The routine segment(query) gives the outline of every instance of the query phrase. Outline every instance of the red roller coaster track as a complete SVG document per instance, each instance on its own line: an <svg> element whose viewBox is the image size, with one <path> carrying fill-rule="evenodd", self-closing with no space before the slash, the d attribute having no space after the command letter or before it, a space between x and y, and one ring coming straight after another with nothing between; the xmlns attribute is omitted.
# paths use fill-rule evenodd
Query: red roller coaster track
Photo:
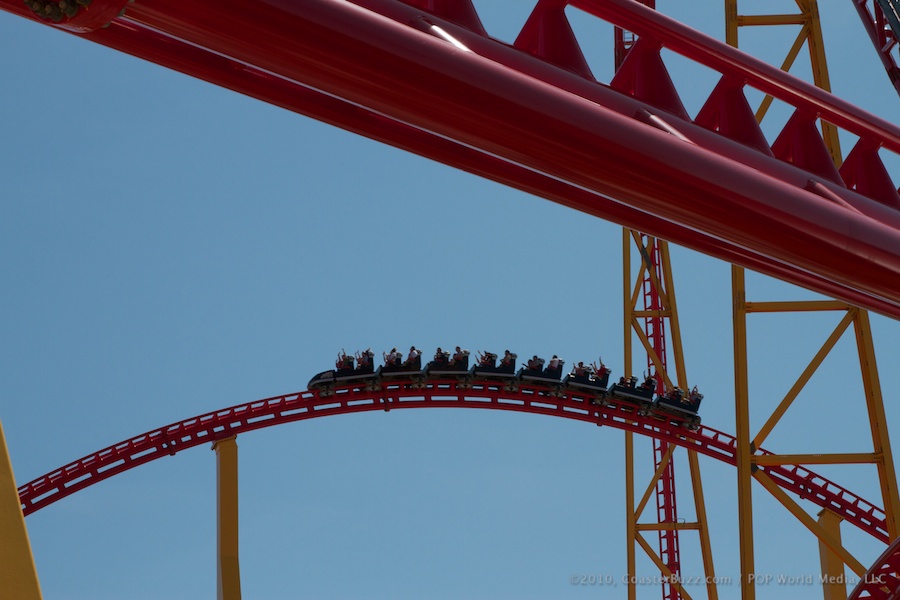
<svg viewBox="0 0 900 600"><path fill-rule="evenodd" d="M208 3L200 0L93 0L89 7L52 0L31 0L27 7L16 0L0 0L0 8L35 19L31 10L60 19L57 25L103 44L557 201L894 317L900 317L900 198L877 153L900 151L900 129L791 76L629 0L541 0L512 47L487 36L471 4L433 0L317 0ZM638 34L640 42L612 82L595 82L564 15L568 5ZM687 115L659 54L661 47L721 73L721 81L693 121ZM780 135L770 146L756 125L744 96L745 86L768 93L796 110ZM834 168L814 125L819 117L860 139L839 171ZM60 5L73 15L57 14Z"/></svg>
<svg viewBox="0 0 900 600"><path fill-rule="evenodd" d="M333 396L323 397L318 393L304 392L275 397L226 408L165 426L105 448L35 479L19 488L23 512L28 515L82 489L138 466L196 446L262 428L320 417L371 411L407 408L474 408L511 411L558 417L630 431L679 445L733 465L736 449L734 436L706 427L691 432L675 421L639 415L635 405L623 402L602 406L591 403L592 395L570 393L557 398L544 386L523 385L516 391L506 390L495 382L477 381L470 387L460 387L456 381L431 381L425 384L407 380L390 382L377 392L351 387L337 388ZM844 519L882 542L889 542L882 510L842 487L799 465L760 466L779 486L839 515ZM758 449L757 454L771 454Z"/></svg>
<svg viewBox="0 0 900 600"><path fill-rule="evenodd" d="M541 0L512 46L489 37L469 0L260 0L249 4L235 0L0 0L0 9L45 22L110 47L621 224L897 318L900 311L900 197L878 153L900 153L900 128L630 0ZM647 434L735 464L735 439L705 426L695 433L634 412L625 405L598 407L577 396L554 398L538 387L508 392L485 383L460 391L449 381L415 389L412 382L398 382L378 394L344 388L332 399L305 392L233 407L177 423L102 450L19 488L25 514L120 472L195 445L276 424L334 414L411 407L474 407L554 415ZM760 467L784 488L834 512L881 541L888 541L881 510L799 465ZM564 14L570 6L638 35L638 42L613 80L599 83L593 76ZM687 113L659 53L664 49L718 72L722 78L693 120ZM746 102L745 87L771 95L795 111L773 143L766 141ZM821 118L859 140L840 168L836 170L815 125ZM895 543L873 567L872 573L894 573L900 551ZM888 597L885 586L858 587L853 597Z"/></svg>

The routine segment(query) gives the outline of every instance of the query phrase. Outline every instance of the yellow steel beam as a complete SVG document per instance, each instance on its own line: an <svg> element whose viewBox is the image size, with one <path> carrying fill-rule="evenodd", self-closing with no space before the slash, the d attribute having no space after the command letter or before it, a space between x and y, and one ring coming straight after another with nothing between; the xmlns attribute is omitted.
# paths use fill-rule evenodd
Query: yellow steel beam
<svg viewBox="0 0 900 600"><path fill-rule="evenodd" d="M238 451L235 436L214 442L212 448L216 453L217 481L217 600L241 600L238 533Z"/></svg>
<svg viewBox="0 0 900 600"><path fill-rule="evenodd" d="M652 345L645 332L636 318L632 322L632 326L634 331L638 336L656 370L656 375L661 375L667 388L673 387L672 381L663 365L661 360Z"/></svg>
<svg viewBox="0 0 900 600"><path fill-rule="evenodd" d="M820 464L866 464L877 463L879 460L879 455L872 453L842 453L840 454L795 454L759 455L753 457L754 462L760 466L783 465Z"/></svg>
<svg viewBox="0 0 900 600"><path fill-rule="evenodd" d="M717 590L711 543L708 530L700 467L696 451L687 450L692 487L702 559L707 585L707 600L718 600ZM667 302L664 306L671 312L669 322L671 330L672 347L678 385L683 389L689 389L681 335L680 322L678 316L677 303L668 242L658 240Z"/></svg>
<svg viewBox="0 0 900 600"><path fill-rule="evenodd" d="M725 0L726 32L726 43L738 47L738 29L742 26L765 26L798 25L802 27L782 65L782 70L789 71L805 42L808 47L814 84L827 91L831 90L817 0L795 0L801 14L747 15L738 15L737 0ZM837 128L832 124L822 120L821 125L823 139L835 165L840 167L842 163L842 156ZM757 120L761 121L767 112L773 99L767 94L756 113Z"/></svg>
<svg viewBox="0 0 900 600"><path fill-rule="evenodd" d="M636 531L657 531L680 530L699 530L701 526L700 523L694 522L690 523L686 522L680 523L658 523L636 524Z"/></svg>
<svg viewBox="0 0 900 600"><path fill-rule="evenodd" d="M671 266L668 243L663 240L658 240L660 254L665 295L660 297L665 299L663 306L667 308L671 314L669 321L672 346L672 354L675 364L677 385L683 389L689 390L681 336L680 323L678 316L674 282Z"/></svg>
<svg viewBox="0 0 900 600"><path fill-rule="evenodd" d="M847 310L852 307L844 302L833 300L819 300L815 301L780 301L758 302L746 302L746 313L773 313L827 311Z"/></svg>
<svg viewBox="0 0 900 600"><path fill-rule="evenodd" d="M754 567L754 551L751 478L753 465L751 460L747 360L747 338L745 302L745 278L743 269L732 265L733 333L734 355L737 484L738 492L738 513L740 556L740 573L741 599L746 600L755 600Z"/></svg>
<svg viewBox="0 0 900 600"><path fill-rule="evenodd" d="M738 17L737 0L725 0L725 15L726 37L726 43L734 47L738 47L738 23L739 19Z"/></svg>
<svg viewBox="0 0 900 600"><path fill-rule="evenodd" d="M634 478L633 433L628 430L625 434L626 484L626 515L627 545L626 549L627 557L627 570L628 580L632 581L636 573L636 557L635 553L636 533L636 520L634 506ZM636 586L627 584L628 600L636 600Z"/></svg>
<svg viewBox="0 0 900 600"><path fill-rule="evenodd" d="M650 279L652 284L660 295L664 292L658 280L656 271L653 267L651 255L657 240L655 238L648 236L648 242L646 246L642 242L640 232L632 230L631 236L638 249L641 259L641 268L635 280L635 285L632 305L637 306L642 287L644 272ZM661 303L665 306L665 301ZM659 298L663 299L662 295Z"/></svg>
<svg viewBox="0 0 900 600"><path fill-rule="evenodd" d="M898 493L896 474L889 437L871 331L867 310L858 310L854 324L868 412L874 452L879 458L877 465L886 517L886 524L889 536L892 540L900 536L900 497Z"/></svg>
<svg viewBox="0 0 900 600"><path fill-rule="evenodd" d="M830 79L828 70L817 0L796 0L798 5L808 17L809 29L808 43L814 83L818 87L826 91L831 92ZM823 138L833 161L839 169L843 160L837 128L832 124L822 120L821 125Z"/></svg>
<svg viewBox="0 0 900 600"><path fill-rule="evenodd" d="M635 519L640 517L646 505L656 488L659 479L671 459L675 446L674 444L669 444L666 452L653 476L650 481L648 486L642 498L635 511L634 515Z"/></svg>
<svg viewBox="0 0 900 600"><path fill-rule="evenodd" d="M634 482L634 465L633 432L625 432L626 524L626 556L628 581L632 581L636 574L636 555L635 551L636 537L636 530ZM632 346L631 325L633 318L634 301L630 298L629 291L631 284L631 232L627 229L623 229L623 309L624 373L626 377L632 375ZM636 585L626 584L628 600L636 600Z"/></svg>
<svg viewBox="0 0 900 600"><path fill-rule="evenodd" d="M788 72L799 54L801 49L809 34L809 27L805 22L802 28L790 49L781 67L783 71ZM772 96L767 94L764 98L759 108L756 113L756 117L758 122L762 121L770 106L773 100Z"/></svg>
<svg viewBox="0 0 900 600"><path fill-rule="evenodd" d="M631 239L630 230L623 228L623 289L624 293L623 304L623 310L624 314L623 321L624 330L623 333L624 355L624 376L628 377L633 375L632 354L632 339L631 332L632 322L634 318L633 313L636 300L636 294L634 301L629 295L629 290L631 286Z"/></svg>
<svg viewBox="0 0 900 600"><path fill-rule="evenodd" d="M839 557L820 541L819 545L823 592L823 600L846 600L847 596L844 565ZM827 509L824 509L818 513L818 523L827 533L839 543L841 542L840 524L843 519L835 513Z"/></svg>
<svg viewBox="0 0 900 600"><path fill-rule="evenodd" d="M40 600L42 596L25 524L11 463L1 423L0 424L0 597L18 600Z"/></svg>
<svg viewBox="0 0 900 600"><path fill-rule="evenodd" d="M668 318L672 316L672 311L665 309L659 310L635 310L633 314L635 318Z"/></svg>
<svg viewBox="0 0 900 600"><path fill-rule="evenodd" d="M669 306L668 295L668 288L660 282L656 271L653 267L651 255L657 245L661 246L659 251L663 252L662 246L666 242L647 235L647 246L643 245L640 238L640 234L634 232L634 239L639 248L643 264L643 269L647 272L652 284L656 290L662 306Z"/></svg>
<svg viewBox="0 0 900 600"><path fill-rule="evenodd" d="M674 577L672 573L667 566L645 540L642 535L638 534L636 538L639 544L644 550L647 555L660 570L663 576L669 579L673 588L678 592L682 600L691 600L691 597L683 587L678 579Z"/></svg>
<svg viewBox="0 0 900 600"><path fill-rule="evenodd" d="M829 549L833 552L855 573L861 577L865 574L867 569L843 547L839 539L836 539L818 523L792 499L762 470L758 470L753 473L753 477L762 484L764 488L784 506L824 544Z"/></svg>
<svg viewBox="0 0 900 600"><path fill-rule="evenodd" d="M782 25L802 25L806 23L804 15L800 14L783 14L779 15L737 15L737 26L759 26Z"/></svg>
<svg viewBox="0 0 900 600"><path fill-rule="evenodd" d="M753 443L755 448L760 448L766 438L799 394L803 388L853 321L856 313L856 309L851 309L836 327L784 398L754 438Z"/></svg>
<svg viewBox="0 0 900 600"><path fill-rule="evenodd" d="M694 450L687 450L689 465L692 478L694 501L699 530L701 553L707 585L707 594L708 600L717 600L718 596L711 544L707 524L706 510L699 465L698 456Z"/></svg>

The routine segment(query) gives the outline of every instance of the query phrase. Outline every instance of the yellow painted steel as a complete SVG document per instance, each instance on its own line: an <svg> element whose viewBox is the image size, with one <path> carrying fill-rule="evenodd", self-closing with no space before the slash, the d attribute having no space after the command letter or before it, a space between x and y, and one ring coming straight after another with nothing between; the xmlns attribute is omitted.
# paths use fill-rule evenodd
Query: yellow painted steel
<svg viewBox="0 0 900 600"><path fill-rule="evenodd" d="M829 549L833 552L855 573L861 577L865 574L867 569L843 547L839 539L834 538L785 492L761 470L753 472L753 477L762 484L765 489L771 494L784 506L824 544Z"/></svg>
<svg viewBox="0 0 900 600"><path fill-rule="evenodd" d="M641 234L635 231L623 230L623 264L625 377L633 375L632 350L632 338L636 337L667 389L678 387L689 389L687 380L668 244L663 240L647 237L645 246ZM628 551L628 577L631 582L635 576L635 545L641 546L659 568L662 576L672 576L659 556L650 547L639 531L656 531L681 530L698 532L707 586L707 595L710 600L718 599L699 463L696 453L689 450L688 456L696 517L695 521L688 523L637 523L656 488L660 477L672 458L675 447L669 446L636 507L633 468L633 438L631 433L626 433L626 487ZM669 334L669 350L675 374L675 381L653 347L640 319L657 317L667 319ZM660 300L660 310L639 309L644 278L649 278ZM636 247L641 260L637 274L633 276L631 265L632 242ZM658 248L661 265L661 278L657 274L650 256ZM636 597L636 586L628 584L628 600ZM679 584L672 583L684 599L691 598Z"/></svg>
<svg viewBox="0 0 900 600"><path fill-rule="evenodd" d="M628 600L636 600L637 587L633 582L636 574L636 556L635 547L637 534L636 528L634 482L634 456L633 445L634 441L632 432L625 432L625 450L626 508L626 559L627 577L626 586ZM629 230L623 228L623 309L624 377L632 376L632 350L631 325L633 318L633 310L636 300L632 301L629 294L631 283L631 238Z"/></svg>
<svg viewBox="0 0 900 600"><path fill-rule="evenodd" d="M855 308L847 313L814 357L776 409L754 438L753 443L755 448L760 448L768 435L796 398L800 392L850 325L855 316Z"/></svg>
<svg viewBox="0 0 900 600"><path fill-rule="evenodd" d="M217 600L241 600L238 533L238 451L235 436L214 442L212 448L216 453L217 478Z"/></svg>
<svg viewBox="0 0 900 600"><path fill-rule="evenodd" d="M10 459L1 422L0 424L0 597L18 600L40 600L42 596L32 554Z"/></svg>
<svg viewBox="0 0 900 600"><path fill-rule="evenodd" d="M737 442L739 523L741 539L741 574L753 573L752 505L750 479L751 474L797 518L819 538L820 545L828 549L822 551L823 573L843 574L843 567L826 561L839 558L861 576L863 568L841 545L838 524L831 516L824 516L818 524L762 471L755 471L757 465L798 464L876 464L887 516L887 526L891 540L898 536L898 517L900 509L894 464L890 447L868 316L866 312L839 301L823 300L800 302L747 302L742 269L733 266L733 284ZM854 325L873 442L873 452L833 454L801 454L774 456L752 456L755 449L759 447L850 323ZM746 339L747 315L751 313L787 313L841 310L847 313L826 342L759 432L751 445L744 443L748 436L749 408ZM790 68L805 42L809 51L814 84L827 91L831 91L817 0L794 0L801 15L739 15L737 0L725 0L726 42L737 48L739 26L800 25L800 30L782 66L785 71ZM842 157L836 128L823 120L821 124L823 139L835 165L840 168ZM846 587L828 584L823 589L826 600L846 597ZM753 591L742 577L742 598L753 598ZM761 120L772 98L766 98L756 115Z"/></svg>
<svg viewBox="0 0 900 600"><path fill-rule="evenodd" d="M835 300L818 300L816 301L791 301L745 302L745 308L747 313L777 313L800 312L849 310L851 306L843 302Z"/></svg>
<svg viewBox="0 0 900 600"><path fill-rule="evenodd" d="M634 331L643 345L646 349L648 358L650 359L656 370L658 375L662 376L664 383L669 390L673 387L673 383L662 363L661 359L653 348L648 337L637 319L634 319L632 323Z"/></svg>
<svg viewBox="0 0 900 600"><path fill-rule="evenodd" d="M804 23L794 42L787 54L781 66L782 71L788 72L793 65L803 46L809 34L809 27ZM756 113L757 120L761 122L767 113L774 99L771 95L766 95L760 105Z"/></svg>
<svg viewBox="0 0 900 600"><path fill-rule="evenodd" d="M779 15L737 15L737 26L757 26L780 25L804 25L807 19L801 14L783 14Z"/></svg>
<svg viewBox="0 0 900 600"><path fill-rule="evenodd" d="M814 83L817 87L830 92L831 88L819 13L817 0L795 0L803 12L808 18L809 36L807 41L812 65L812 71ZM837 167L841 166L843 159L837 129L833 124L823 121L821 125L824 140L833 161Z"/></svg>
<svg viewBox="0 0 900 600"><path fill-rule="evenodd" d="M734 355L736 442L736 457L738 500L738 515L740 554L740 578L741 596L743 600L753 600L755 596L755 583L750 577L755 573L751 479L753 466L751 459L749 412L749 396L747 354L747 337L745 301L745 274L743 269L732 265L733 331Z"/></svg>
<svg viewBox="0 0 900 600"><path fill-rule="evenodd" d="M878 462L879 455L872 453L844 453L840 454L790 454L792 455L779 454L755 456L753 461L760 466L816 464L869 464Z"/></svg>
<svg viewBox="0 0 900 600"><path fill-rule="evenodd" d="M737 4L737 0L725 0L725 17L726 39L726 43L734 47L738 47L738 38L739 18Z"/></svg>
<svg viewBox="0 0 900 600"><path fill-rule="evenodd" d="M712 549L706 517L706 510L698 458L696 451L688 450L689 465L693 487L694 502L700 539L701 556L705 573L707 577L706 582L708 600L717 600L718 598Z"/></svg>
<svg viewBox="0 0 900 600"><path fill-rule="evenodd" d="M656 488L658 480L667 467L671 459L675 446L674 444L670 444L657 469L650 480L643 496L635 511L635 519L639 518L643 512L647 503L652 496Z"/></svg>
<svg viewBox="0 0 900 600"><path fill-rule="evenodd" d="M636 540L648 556L659 569L663 577L667 578L672 582L672 586L677 590L682 600L691 600L691 597L676 578L674 578L672 573L665 564L642 536L637 533Z"/></svg>
<svg viewBox="0 0 900 600"><path fill-rule="evenodd" d="M823 600L847 600L847 588L845 578L845 571L843 561L823 543L819 542L820 559L823 588ZM839 543L841 543L840 525L842 518L828 509L824 509L818 513L818 522L824 531Z"/></svg>
<svg viewBox="0 0 900 600"><path fill-rule="evenodd" d="M738 47L738 31L741 26L772 26L799 25L801 29L797 36L782 65L783 70L788 71L796 59L805 42L808 48L814 84L827 91L831 91L817 0L794 0L800 11L798 14L750 15L739 15L737 0L725 0L726 42L733 46ZM833 161L839 167L842 162L842 156L837 128L830 123L822 121L821 126L823 138ZM757 119L761 121L772 101L771 96L766 96L757 112Z"/></svg>
<svg viewBox="0 0 900 600"><path fill-rule="evenodd" d="M899 536L898 519L900 519L900 497L898 493L896 474L889 437L883 401L869 319L867 311L859 310L854 321L860 363L872 437L874 452L878 458L877 463L878 473L886 517L886 525L891 541Z"/></svg>
<svg viewBox="0 0 900 600"><path fill-rule="evenodd" d="M637 524L636 527L637 531L657 531L680 530L700 530L700 524L696 522L679 522L677 523L667 523L659 524L655 523Z"/></svg>
<svg viewBox="0 0 900 600"><path fill-rule="evenodd" d="M633 432L625 432L625 456L626 464L625 468L626 490L626 522L627 544L626 551L628 580L626 584L628 600L636 600L636 587L632 582L636 572L636 555L635 550L636 534L636 520L634 508L634 475L633 436Z"/></svg>

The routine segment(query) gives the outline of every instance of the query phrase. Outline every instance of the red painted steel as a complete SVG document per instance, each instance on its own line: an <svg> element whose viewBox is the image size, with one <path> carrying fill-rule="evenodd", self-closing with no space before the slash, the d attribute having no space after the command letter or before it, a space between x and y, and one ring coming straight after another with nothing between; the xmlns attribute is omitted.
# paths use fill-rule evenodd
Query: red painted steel
<svg viewBox="0 0 900 600"><path fill-rule="evenodd" d="M456 381L420 381L405 380L389 382L379 392L350 387L336 388L334 396L326 397L308 391L265 399L221 409L162 427L105 448L50 472L18 488L24 514L29 515L65 497L130 469L202 444L272 426L326 416L383 410L411 408L468 408L511 411L558 417L630 431L691 449L703 455L734 465L736 458L736 442L733 436L708 427L693 432L686 429L674 418L665 419L639 415L636 405L620 402L601 407L590 402L592 396L576 393L554 398L547 387L523 385L516 391L505 390L495 382L475 381L471 387L459 387ZM798 465L760 466L779 486L823 508L827 508L870 535L888 543L884 511L846 489ZM772 454L759 449L756 454Z"/></svg>
<svg viewBox="0 0 900 600"><path fill-rule="evenodd" d="M873 1L869 8L869 0L852 0L860 16L862 22L894 88L900 95L900 68L897 64L892 51L897 45L897 40L887 21L883 12L877 1Z"/></svg>
<svg viewBox="0 0 900 600"><path fill-rule="evenodd" d="M896 600L900 594L900 538L896 538L889 546L881 556L874 562L872 566L854 588L847 600Z"/></svg>
<svg viewBox="0 0 900 600"><path fill-rule="evenodd" d="M429 156L431 139L449 140L496 159L494 178L505 177L521 188L546 188L542 195L597 216L630 221L648 213L663 232L629 222L624 224L894 316L900 316L900 224L898 213L826 179L790 165L603 86L465 28L425 15L474 50L465 53L430 32L421 10L390 0L362 0L357 4L327 0L204 3L197 0L136 0L110 27L87 37L211 80L230 80L257 90L256 96L277 95L286 85L305 86L343 100L349 113L362 107L385 118L384 127L399 123L421 132L416 151ZM805 110L812 110L871 144L896 152L900 147L900 129L629 0L581 1L573 5L663 45ZM280 78L230 77L226 65L206 55L228 57L258 72L276 73ZM690 144L634 116L649 113L689 139ZM838 203L811 191L820 185L842 201ZM0 5L21 14L14 0L0 0ZM199 50L190 57L180 57L180 50L190 45ZM337 110L334 121L345 119ZM545 193L555 185L557 194Z"/></svg>
<svg viewBox="0 0 900 600"><path fill-rule="evenodd" d="M668 318L662 316L663 306L658 288L665 280L660 244L651 239L642 233L640 239L642 259L645 269L642 283L644 308L651 316L644 317L644 331L652 349L660 361L661 370L667 373L668 357L666 342L666 322ZM657 524L678 524L678 518L674 455L667 459L656 483ZM673 575L680 579L681 573L679 531L675 528L658 530L659 557ZM660 469L671 444L663 439L653 438L654 473ZM678 600L681 596L676 586L665 579L661 584L663 599ZM648 353L648 374L656 373L657 383L656 394L664 394L669 391Z"/></svg>

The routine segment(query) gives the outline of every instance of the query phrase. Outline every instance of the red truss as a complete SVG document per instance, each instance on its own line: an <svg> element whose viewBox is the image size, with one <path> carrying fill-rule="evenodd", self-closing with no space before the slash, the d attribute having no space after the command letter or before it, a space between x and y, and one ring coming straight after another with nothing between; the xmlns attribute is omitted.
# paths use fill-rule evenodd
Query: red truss
<svg viewBox="0 0 900 600"><path fill-rule="evenodd" d="M233 0L92 0L26 0L0 0L0 8L31 18L41 18L97 42L639 230L894 317L900 316L900 200L878 154L900 151L900 129L856 107L641 5L633 0L541 0L513 46L489 38L468 0L260 0L250 3ZM575 7L639 36L625 64L611 83L593 79L566 18L565 7ZM659 54L662 48L721 73L721 82L694 120L687 115ZM770 146L747 111L745 87L768 93L795 109L795 116ZM825 157L815 119L824 119L860 139L839 172Z"/></svg>

